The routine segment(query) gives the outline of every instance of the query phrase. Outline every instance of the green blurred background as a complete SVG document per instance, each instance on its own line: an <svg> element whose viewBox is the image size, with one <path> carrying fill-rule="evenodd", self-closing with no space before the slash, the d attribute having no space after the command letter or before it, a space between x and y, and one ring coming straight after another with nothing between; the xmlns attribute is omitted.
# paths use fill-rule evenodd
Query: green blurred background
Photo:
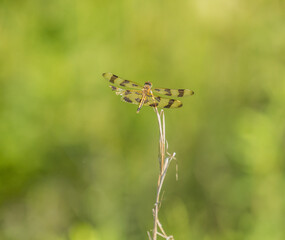
<svg viewBox="0 0 285 240"><path fill-rule="evenodd" d="M138 116L134 105L124 103L108 89L108 82L102 78L102 72L111 72L124 78L140 82L151 81L155 87L188 88L195 90L195 96L183 99L184 107L179 109L166 110L166 130L170 153L176 151L179 170L179 181L175 181L175 163L170 167L164 187L164 194L160 217L166 232L181 240L267 239L274 240L285 239L285 124L285 2L281 0L230 0L194 0L182 1L124 0L120 1L64 0L0 0L0 235L0 240L96 240L147 239L146 231L152 228L152 208L154 204L158 171L158 123L153 109L144 107Z"/></svg>

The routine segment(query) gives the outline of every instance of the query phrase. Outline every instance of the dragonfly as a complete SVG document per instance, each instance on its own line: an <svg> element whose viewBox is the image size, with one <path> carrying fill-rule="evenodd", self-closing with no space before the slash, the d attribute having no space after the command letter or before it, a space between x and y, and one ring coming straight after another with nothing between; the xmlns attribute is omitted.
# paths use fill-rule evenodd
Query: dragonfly
<svg viewBox="0 0 285 240"><path fill-rule="evenodd" d="M143 86L135 82L128 80L123 79L114 74L110 73L102 73L103 77L113 85L108 86L114 91L115 91L116 95L121 95L121 101L138 105L137 112L138 114L142 107L143 106L149 106L155 108L155 107L160 108L179 108L183 105L181 101L176 99L168 98L171 97L181 97L193 95L194 91L187 89L180 89L158 88L152 88L152 82L145 82Z"/></svg>

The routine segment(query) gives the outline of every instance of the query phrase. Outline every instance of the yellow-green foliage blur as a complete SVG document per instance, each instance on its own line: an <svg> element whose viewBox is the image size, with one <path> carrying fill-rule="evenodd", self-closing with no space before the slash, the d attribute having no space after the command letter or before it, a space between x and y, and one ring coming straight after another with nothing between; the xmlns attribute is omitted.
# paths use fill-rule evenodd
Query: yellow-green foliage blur
<svg viewBox="0 0 285 240"><path fill-rule="evenodd" d="M159 169L157 158L159 134L156 116L152 108L146 106L136 115L136 105L124 103L110 90L108 82L102 77L102 72L111 72L124 78L142 83L149 81L158 87L194 89L196 95L183 98L183 108L166 110L166 135L169 145L169 153L176 152L178 167L179 181L175 180L175 162L171 165L165 181L160 218L166 232L179 240L285 240L285 2L281 0L215 0L164 0L123 0L119 1L89 0L0 0L0 240L136 240L147 239L147 231L153 228L152 210L155 199L157 178Z"/></svg>

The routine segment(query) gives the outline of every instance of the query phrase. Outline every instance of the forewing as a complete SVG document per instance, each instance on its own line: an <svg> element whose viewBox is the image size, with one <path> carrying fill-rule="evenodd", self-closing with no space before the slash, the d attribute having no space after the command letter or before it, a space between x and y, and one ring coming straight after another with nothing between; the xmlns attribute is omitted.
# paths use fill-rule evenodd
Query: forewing
<svg viewBox="0 0 285 240"><path fill-rule="evenodd" d="M181 101L175 99L171 99L165 98L155 95L151 96L152 95L148 95L146 100L144 104L146 106L162 108L178 108L183 106L181 105L183 105Z"/></svg>
<svg viewBox="0 0 285 240"><path fill-rule="evenodd" d="M187 89L177 89L161 88L156 88L152 89L153 91L154 92L158 93L158 94L174 97L178 97L189 96L194 94L194 91Z"/></svg>
<svg viewBox="0 0 285 240"><path fill-rule="evenodd" d="M116 95L122 95L121 100L124 102L135 104L137 104L137 106L140 102L142 97L142 91L138 90L127 90L115 87L116 86L110 86L111 90L116 92Z"/></svg>
<svg viewBox="0 0 285 240"><path fill-rule="evenodd" d="M111 73L103 73L103 77L111 83L117 86L126 88L137 89L142 89L143 87L137 83L129 80L125 80L119 77L118 76Z"/></svg>

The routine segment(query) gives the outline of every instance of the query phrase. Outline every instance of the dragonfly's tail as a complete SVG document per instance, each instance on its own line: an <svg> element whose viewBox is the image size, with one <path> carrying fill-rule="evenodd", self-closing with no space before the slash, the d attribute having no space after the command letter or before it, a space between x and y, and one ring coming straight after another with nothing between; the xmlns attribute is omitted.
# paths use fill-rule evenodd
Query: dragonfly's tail
<svg viewBox="0 0 285 240"><path fill-rule="evenodd" d="M136 112L138 114L142 107L142 103L141 106L139 106Z"/></svg>
<svg viewBox="0 0 285 240"><path fill-rule="evenodd" d="M144 104L145 100L146 97L144 95L141 100L138 108L136 113L140 113L139 112Z"/></svg>

